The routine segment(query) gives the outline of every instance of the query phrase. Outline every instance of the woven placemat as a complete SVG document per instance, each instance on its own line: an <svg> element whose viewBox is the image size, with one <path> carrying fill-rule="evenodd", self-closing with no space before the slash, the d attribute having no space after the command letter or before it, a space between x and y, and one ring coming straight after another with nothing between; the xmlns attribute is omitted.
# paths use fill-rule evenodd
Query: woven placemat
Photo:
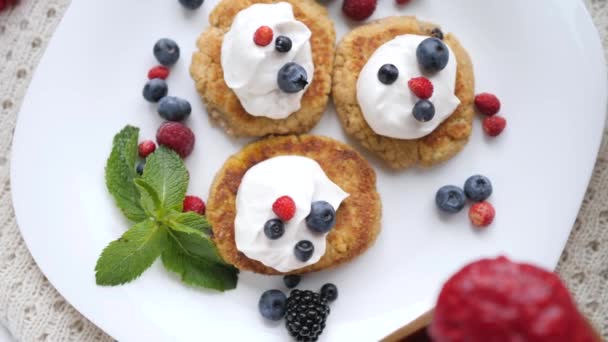
<svg viewBox="0 0 608 342"><path fill-rule="evenodd" d="M112 339L83 317L63 299L44 277L31 257L20 235L13 212L10 193L9 164L9 155L13 132L19 108L33 72L55 28L71 0L21 0L21 5L0 15L0 323L7 327L17 341L111 341ZM557 270L567 283L582 309L601 331L604 337L608 339L608 228L608 147L605 138L591 182L574 228ZM608 0L592 0L589 7L605 47L608 46Z"/></svg>

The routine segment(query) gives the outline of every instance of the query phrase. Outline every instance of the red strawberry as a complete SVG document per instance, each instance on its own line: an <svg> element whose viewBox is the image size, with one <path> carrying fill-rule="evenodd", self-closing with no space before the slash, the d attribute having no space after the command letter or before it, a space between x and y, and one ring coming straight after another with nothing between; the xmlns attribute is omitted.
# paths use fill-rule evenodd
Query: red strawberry
<svg viewBox="0 0 608 342"><path fill-rule="evenodd" d="M159 145L163 145L173 150L183 158L187 157L193 150L195 142L195 137L193 132L186 126L178 122L167 122L160 126L157 132L156 138Z"/></svg>
<svg viewBox="0 0 608 342"><path fill-rule="evenodd" d="M500 101L495 95L488 93L480 93L475 98L475 105L480 113L490 116L494 115L500 111L501 105Z"/></svg>
<svg viewBox="0 0 608 342"><path fill-rule="evenodd" d="M260 26L255 32L254 37L254 41L256 45L261 46L263 47L268 45L272 42L273 38L273 31L270 27L266 26Z"/></svg>
<svg viewBox="0 0 608 342"><path fill-rule="evenodd" d="M360 21L364 20L368 18L372 15L376 8L377 0L344 0L343 4L342 9L345 15L354 20Z"/></svg>
<svg viewBox="0 0 608 342"><path fill-rule="evenodd" d="M296 207L295 203L291 197L287 196L282 196L277 199L273 204L272 209L275 214L284 222L288 221L294 217L295 213Z"/></svg>
<svg viewBox="0 0 608 342"><path fill-rule="evenodd" d="M164 66L157 66L153 68L148 72L148 77L150 80L155 78L159 78L165 80L169 76L170 72L169 68L168 68Z"/></svg>
<svg viewBox="0 0 608 342"><path fill-rule="evenodd" d="M479 202L472 205L469 211L469 217L472 223L476 227L481 228L489 226L493 221L495 217L495 210L493 206L488 202L484 201L485 202Z"/></svg>
<svg viewBox="0 0 608 342"><path fill-rule="evenodd" d="M487 135L494 137L500 135L506 126L506 119L501 116L496 115L494 116L486 117L483 121L483 128Z"/></svg>
<svg viewBox="0 0 608 342"><path fill-rule="evenodd" d="M151 140L145 140L139 144L138 149L139 156L142 158L146 158L148 156L156 150L156 144Z"/></svg>
<svg viewBox="0 0 608 342"><path fill-rule="evenodd" d="M206 207L204 202L201 198L194 196L186 196L183 202L183 212L194 212L199 214L204 216Z"/></svg>
<svg viewBox="0 0 608 342"><path fill-rule="evenodd" d="M418 78L413 78L408 81L409 88L415 95L421 99L428 99L432 96L434 91L434 87L430 80L424 77L416 77Z"/></svg>

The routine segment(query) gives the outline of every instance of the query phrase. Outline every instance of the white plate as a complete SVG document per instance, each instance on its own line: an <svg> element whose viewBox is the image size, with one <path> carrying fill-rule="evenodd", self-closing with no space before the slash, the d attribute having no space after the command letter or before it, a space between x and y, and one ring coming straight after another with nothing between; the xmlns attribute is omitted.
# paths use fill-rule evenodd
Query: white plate
<svg viewBox="0 0 608 342"><path fill-rule="evenodd" d="M463 0L459 1L419 0L400 8L392 1L382 0L373 19L396 14L417 16L442 24L447 31L455 32L474 60L478 90L499 93L510 126L498 140L485 138L477 120L469 146L453 160L432 170L388 171L373 159L378 171L378 187L384 203L383 230L375 246L355 261L338 269L304 277L303 287L318 289L323 282L332 281L340 287L340 299L334 304L323 341L373 340L430 307L443 280L465 262L478 257L502 254L554 268L577 214L597 153L606 111L606 72L600 42L588 14L579 0L505 1ZM162 36L174 37L182 47L182 57L169 80L170 93L191 99L195 112L188 121L198 138L194 155L186 161L192 176L189 192L206 197L213 176L230 154L242 147L245 141L230 139L221 130L210 125L187 72L196 37L206 27L208 14L216 2L208 0L200 11L187 12L174 0L125 1L121 0L93 1L73 0L38 69L20 114L13 150L12 181L15 209L21 231L36 261L53 285L84 315L120 341L263 340L285 340L286 329L265 324L257 312L257 301L263 290L281 286L281 278L242 274L237 290L221 294L186 287L157 264L128 286L109 288L95 286L93 268L101 249L129 226L112 203L103 183L104 163L109 154L113 135L128 123L142 127L142 138L152 138L162 120L140 96L148 68L156 64L151 52L153 43ZM498 212L495 224L484 233L473 232L465 212L449 217L439 215L434 204L435 189L447 183L462 184L469 175L482 172L493 180L495 191L491 199ZM329 110L313 132L346 140L333 110ZM340 0L329 4L340 37L352 26L340 14Z"/></svg>

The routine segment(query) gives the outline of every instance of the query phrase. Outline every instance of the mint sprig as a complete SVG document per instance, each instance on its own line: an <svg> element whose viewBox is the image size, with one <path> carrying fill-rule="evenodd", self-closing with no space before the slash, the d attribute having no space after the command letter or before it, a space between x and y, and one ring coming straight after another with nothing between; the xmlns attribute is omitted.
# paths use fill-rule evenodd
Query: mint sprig
<svg viewBox="0 0 608 342"><path fill-rule="evenodd" d="M128 125L115 136L112 152L106 166L106 184L117 205L129 220L136 222L134 226L104 249L95 267L97 285L113 286L127 283L137 278L161 256L163 264L167 270L178 274L183 282L189 285L224 291L236 287L238 270L224 261L210 237L211 227L205 217L192 212L182 213L182 204L187 190L189 179L188 172L181 158L174 151L161 146L152 155L148 156L142 177L138 176L135 170L139 129Z"/></svg>

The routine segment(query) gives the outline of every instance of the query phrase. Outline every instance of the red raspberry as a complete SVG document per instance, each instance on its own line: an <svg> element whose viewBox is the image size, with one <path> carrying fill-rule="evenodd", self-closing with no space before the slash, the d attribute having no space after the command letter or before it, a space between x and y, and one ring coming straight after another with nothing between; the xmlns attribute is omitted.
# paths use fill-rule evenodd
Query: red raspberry
<svg viewBox="0 0 608 342"><path fill-rule="evenodd" d="M162 79L165 80L167 79L170 73L170 69L164 66L157 66L153 68L148 72L148 77L150 80L156 78Z"/></svg>
<svg viewBox="0 0 608 342"><path fill-rule="evenodd" d="M266 26L260 26L255 32L254 37L254 41L256 45L261 46L263 47L268 45L272 42L273 38L273 31L270 27Z"/></svg>
<svg viewBox="0 0 608 342"><path fill-rule="evenodd" d="M193 212L197 213L204 216L206 207L204 201L200 198L196 196L186 196L183 202L183 212Z"/></svg>
<svg viewBox="0 0 608 342"><path fill-rule="evenodd" d="M139 156L142 158L145 158L151 154L156 150L156 144L151 140L145 140L139 144L138 149Z"/></svg>
<svg viewBox="0 0 608 342"><path fill-rule="evenodd" d="M186 126L178 122L167 122L160 126L157 132L156 138L158 145L163 145L173 150L183 158L189 156L193 150L195 142L195 137L192 131Z"/></svg>
<svg viewBox="0 0 608 342"><path fill-rule="evenodd" d="M19 0L0 0L0 12L2 12L4 10L9 8L10 7L17 5L17 2L18 4Z"/></svg>
<svg viewBox="0 0 608 342"><path fill-rule="evenodd" d="M291 197L287 196L280 197L273 203L272 208L273 212L284 222L288 221L294 217L295 213L296 207L295 203Z"/></svg>
<svg viewBox="0 0 608 342"><path fill-rule="evenodd" d="M409 3L412 0L396 0L396 3L401 5Z"/></svg>
<svg viewBox="0 0 608 342"><path fill-rule="evenodd" d="M434 87L430 80L424 77L416 77L418 78L413 78L408 81L409 88L415 95L421 99L428 99L432 96L434 91Z"/></svg>
<svg viewBox="0 0 608 342"><path fill-rule="evenodd" d="M342 9L345 15L354 20L360 21L364 20L368 18L372 15L376 8L377 0L344 0L343 4Z"/></svg>
<svg viewBox="0 0 608 342"><path fill-rule="evenodd" d="M483 128L487 135L494 137L500 135L506 126L506 118L496 115L494 116L484 118L483 123Z"/></svg>
<svg viewBox="0 0 608 342"><path fill-rule="evenodd" d="M494 115L500 111L501 105L500 101L495 95L488 93L480 93L475 98L475 105L480 113L490 116Z"/></svg>
<svg viewBox="0 0 608 342"><path fill-rule="evenodd" d="M486 259L477 261L465 267L450 278L444 285L437 302L429 332L434 342L502 342L523 341L546 342L594 342L593 331L579 312L568 291L557 275L531 265L513 263L503 256L496 259Z"/></svg>
<svg viewBox="0 0 608 342"><path fill-rule="evenodd" d="M489 226L493 221L495 217L495 209L489 202L485 201L483 202L479 202L472 205L469 211L469 217L474 226L481 228Z"/></svg>

